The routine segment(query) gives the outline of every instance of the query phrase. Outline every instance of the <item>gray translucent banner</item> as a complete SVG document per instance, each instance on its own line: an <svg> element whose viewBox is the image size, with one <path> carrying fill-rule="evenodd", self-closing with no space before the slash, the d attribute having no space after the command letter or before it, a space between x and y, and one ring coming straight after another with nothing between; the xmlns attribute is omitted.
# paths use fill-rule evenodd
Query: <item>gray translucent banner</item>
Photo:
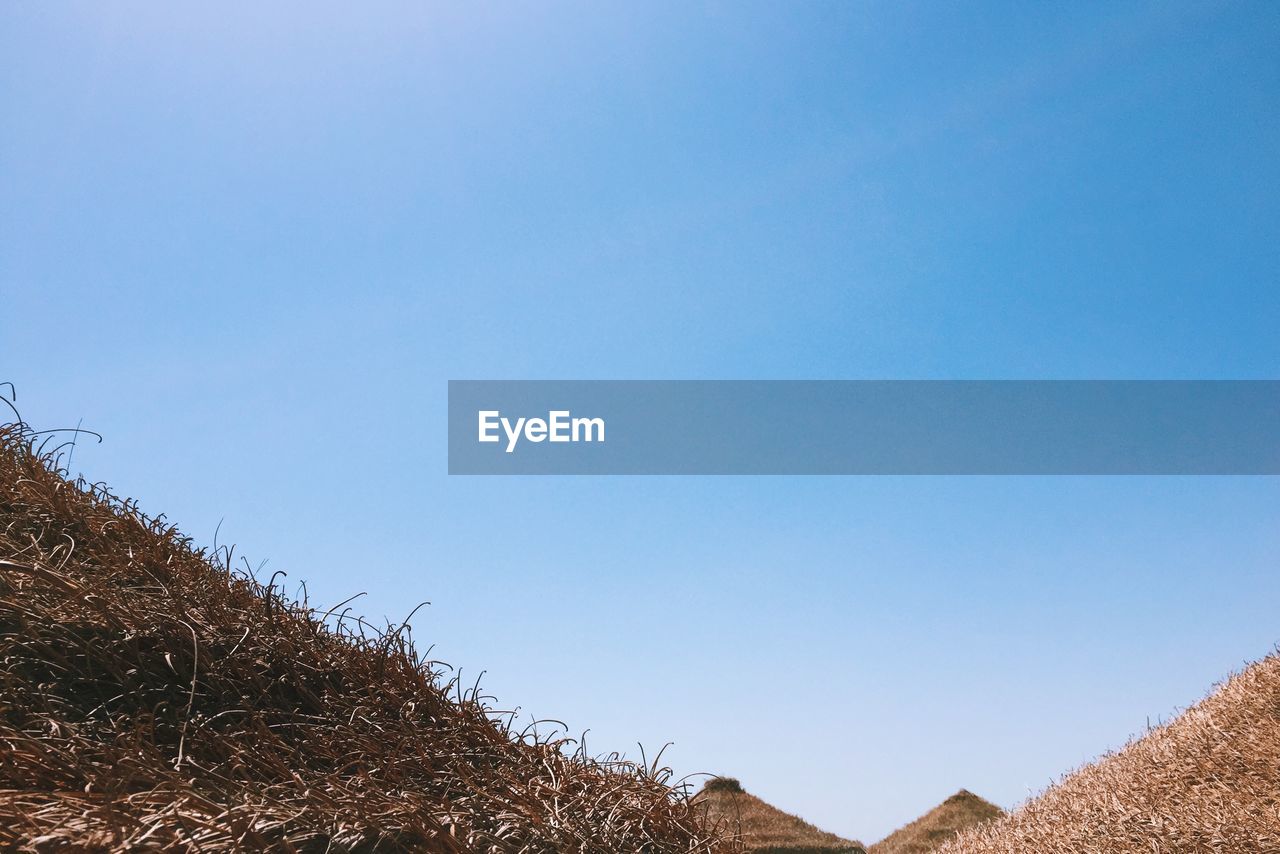
<svg viewBox="0 0 1280 854"><path fill-rule="evenodd" d="M449 381L449 474L948 474L1268 474L1280 474L1280 381Z"/></svg>

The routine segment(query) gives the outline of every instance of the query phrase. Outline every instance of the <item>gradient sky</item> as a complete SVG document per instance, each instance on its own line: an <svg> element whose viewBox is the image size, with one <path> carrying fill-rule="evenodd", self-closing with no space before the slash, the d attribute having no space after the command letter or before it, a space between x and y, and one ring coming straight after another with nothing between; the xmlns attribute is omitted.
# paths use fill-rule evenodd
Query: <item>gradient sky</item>
<svg viewBox="0 0 1280 854"><path fill-rule="evenodd" d="M940 4L927 3L404 6L8 4L0 14L0 376L16 383L23 415L39 426L87 425L107 441L76 450L75 467L175 520L200 543L231 541L327 606L361 590L366 615L402 617L424 599L414 635L523 715L561 718L596 751L675 744L664 757L679 771L735 774L752 791L829 829L872 842L963 786L1006 806L1201 696L1212 683L1280 642L1280 481L1274 478L449 478L444 471L447 378L1280 378L1280 7L1273 3Z"/></svg>

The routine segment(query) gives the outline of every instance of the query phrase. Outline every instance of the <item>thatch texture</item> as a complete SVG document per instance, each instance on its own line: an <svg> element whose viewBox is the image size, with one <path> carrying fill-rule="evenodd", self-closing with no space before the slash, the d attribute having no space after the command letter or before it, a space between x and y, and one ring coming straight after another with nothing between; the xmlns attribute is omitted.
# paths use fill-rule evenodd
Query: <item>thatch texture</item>
<svg viewBox="0 0 1280 854"><path fill-rule="evenodd" d="M1041 852L1045 854L1156 854L1280 852L1280 656L1272 654L1233 677L1210 696L1166 725L1146 734L1119 751L1077 771L1003 819L968 832L939 850L947 854L990 854L1010 852Z"/></svg>
<svg viewBox="0 0 1280 854"><path fill-rule="evenodd" d="M516 852L708 852L721 850L687 800L668 784L668 771L574 754L564 742L512 731L473 691L446 681L441 669L417 656L405 626L376 631L343 609L324 615L282 595L279 586L232 569L230 553L198 551L174 527L111 495L103 486L70 481L31 443L38 438L21 424L0 427L0 849L17 850L87 849Z"/></svg>

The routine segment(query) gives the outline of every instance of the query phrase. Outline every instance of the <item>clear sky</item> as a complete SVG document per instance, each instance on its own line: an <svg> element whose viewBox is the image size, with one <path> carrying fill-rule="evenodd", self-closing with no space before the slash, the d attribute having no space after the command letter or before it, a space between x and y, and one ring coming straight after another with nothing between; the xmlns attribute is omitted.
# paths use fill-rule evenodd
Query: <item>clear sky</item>
<svg viewBox="0 0 1280 854"><path fill-rule="evenodd" d="M873 841L963 786L1006 806L1202 695L1211 683L1280 642L1280 482L1273 478L448 478L444 434L448 378L1280 378L1280 6L1273 3L718 3L617 5L219 4L8 4L0 18L0 379L16 382L24 416L44 427L86 423L107 440L76 451L75 466L173 519L202 544L219 535L329 605L361 590L366 615L401 617L425 599L414 634L522 714L563 719L598 751L675 743L665 756L679 771L735 774L752 791L831 830Z"/></svg>

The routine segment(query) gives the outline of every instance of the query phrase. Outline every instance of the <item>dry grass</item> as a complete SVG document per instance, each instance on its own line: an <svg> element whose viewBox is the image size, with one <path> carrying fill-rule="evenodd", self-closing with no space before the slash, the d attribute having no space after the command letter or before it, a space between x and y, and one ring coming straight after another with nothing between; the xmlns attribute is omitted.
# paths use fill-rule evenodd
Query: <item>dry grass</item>
<svg viewBox="0 0 1280 854"><path fill-rule="evenodd" d="M823 831L795 816L788 814L744 791L738 781L731 778L714 778L694 798L694 804L705 810L711 821L723 828L748 851L758 854L849 854L863 851L861 844Z"/></svg>
<svg viewBox="0 0 1280 854"><path fill-rule="evenodd" d="M870 847L869 854L923 854L934 851L943 843L957 835L960 831L986 823L1004 815L1002 809L970 792L962 789L919 818Z"/></svg>
<svg viewBox="0 0 1280 854"><path fill-rule="evenodd" d="M990 854L1008 852L1174 854L1197 851L1242 854L1249 852L1280 852L1280 656L1273 654L1233 677L1210 696L1166 725L1130 743L1123 749L1073 773L1002 820L968 832L939 850L948 854Z"/></svg>
<svg viewBox="0 0 1280 854"><path fill-rule="evenodd" d="M515 731L475 691L447 680L441 666L418 657L407 625L376 631L342 607L324 615L283 596L277 585L231 569L230 550L200 551L162 518L149 518L99 485L68 481L25 426L0 426L0 847L9 850L229 850L505 852L711 852L723 849L665 769L575 753L569 741Z"/></svg>

